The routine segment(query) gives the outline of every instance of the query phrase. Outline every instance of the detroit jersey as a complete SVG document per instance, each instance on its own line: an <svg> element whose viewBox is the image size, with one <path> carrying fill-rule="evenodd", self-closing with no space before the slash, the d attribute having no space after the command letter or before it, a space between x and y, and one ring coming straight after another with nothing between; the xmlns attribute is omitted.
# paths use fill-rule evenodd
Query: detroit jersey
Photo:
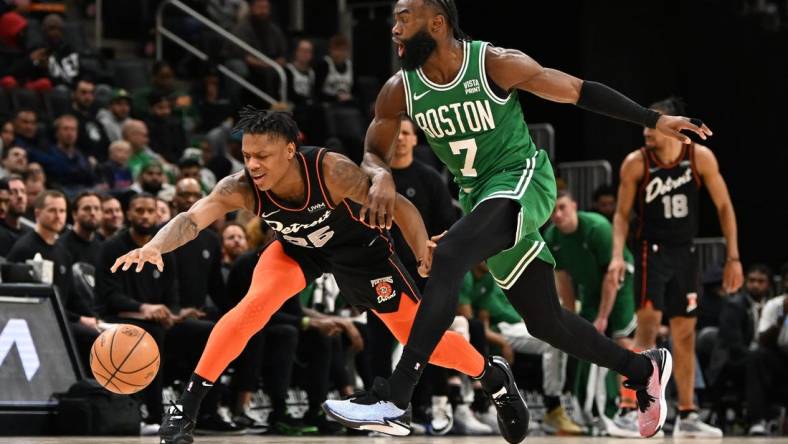
<svg viewBox="0 0 788 444"><path fill-rule="evenodd" d="M677 160L670 164L662 164L653 152L646 148L640 148L644 161L644 177L639 188L636 207L637 215L637 227L635 231L635 240L666 244L690 244L698 231L698 207L700 179L695 166L694 156L695 144L683 145L681 153Z"/></svg>
<svg viewBox="0 0 788 444"><path fill-rule="evenodd" d="M396 289L407 289L408 296L417 301L418 295L413 289L412 280L407 276L394 252L388 232L361 223L357 217L361 206L346 199L339 202L333 202L323 179L322 163L326 152L324 148L300 147L295 154L304 171L305 191L304 203L297 204L284 201L269 191L261 191L253 184L247 170L247 177L254 190L255 212L274 231L281 242L286 254L300 265L308 283L325 273L333 273L344 297L353 305L374 308L380 312L395 311L400 297Z"/></svg>

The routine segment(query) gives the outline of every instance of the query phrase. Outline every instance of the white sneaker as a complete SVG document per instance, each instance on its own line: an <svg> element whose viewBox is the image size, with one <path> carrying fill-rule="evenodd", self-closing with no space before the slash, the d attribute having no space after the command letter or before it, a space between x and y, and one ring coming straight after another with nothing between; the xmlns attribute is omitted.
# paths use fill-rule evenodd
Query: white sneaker
<svg viewBox="0 0 788 444"><path fill-rule="evenodd" d="M486 412L481 413L477 411L475 414L476 418L482 423L486 425L491 428L491 433L496 435L500 434L500 431L497 418L497 412L495 406L491 405Z"/></svg>
<svg viewBox="0 0 788 444"><path fill-rule="evenodd" d="M493 430L490 426L479 421L473 414L467 404L459 404L453 412L454 418L454 423L453 432L462 435L487 435L492 434Z"/></svg>
<svg viewBox="0 0 788 444"><path fill-rule="evenodd" d="M700 418L697 412L691 412L687 417L683 419L679 416L677 416L673 433L673 438L683 438L687 437L700 438L722 438L723 434L722 430L704 423Z"/></svg>
<svg viewBox="0 0 788 444"><path fill-rule="evenodd" d="M158 435L160 424L151 424L141 423L140 432L140 436L154 436Z"/></svg>
<svg viewBox="0 0 788 444"><path fill-rule="evenodd" d="M615 415L611 421L606 421L605 423L607 432L610 436L620 438L640 438L638 422L638 415L636 410L632 410L627 413L622 415L620 412Z"/></svg>
<svg viewBox="0 0 788 444"><path fill-rule="evenodd" d="M766 420L761 420L752 424L749 429L748 434L750 436L764 436L768 435L766 424Z"/></svg>
<svg viewBox="0 0 788 444"><path fill-rule="evenodd" d="M452 428L454 421L452 409L447 396L432 396L431 416L432 418L429 427L428 433L431 435L436 435L441 436L447 434Z"/></svg>

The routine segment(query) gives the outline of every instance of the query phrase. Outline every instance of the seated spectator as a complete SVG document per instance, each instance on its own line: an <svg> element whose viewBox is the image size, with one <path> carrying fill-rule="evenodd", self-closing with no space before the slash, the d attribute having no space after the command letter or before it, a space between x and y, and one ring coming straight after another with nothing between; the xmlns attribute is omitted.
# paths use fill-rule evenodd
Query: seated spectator
<svg viewBox="0 0 788 444"><path fill-rule="evenodd" d="M180 299L182 307L190 307L196 309L202 318L206 315L206 311L213 312L213 318L218 320L218 312L206 308L216 306L213 301L224 298L225 287L221 272L222 246L219 236L212 230L206 229L199 232L197 237L175 251L180 287ZM186 212L203 194L197 181L190 178L184 178L177 182L173 205L175 215Z"/></svg>
<svg viewBox="0 0 788 444"><path fill-rule="evenodd" d="M118 199L112 196L107 195L102 197L101 202L101 209L102 215L100 225L98 229L97 236L102 241L107 239L119 231L124 228L124 214L120 203Z"/></svg>
<svg viewBox="0 0 788 444"><path fill-rule="evenodd" d="M65 246L57 242L58 235L65 227L67 200L60 191L48 190L39 195L34 204L35 208L36 228L21 236L10 250L6 259L10 262L23 263L40 255L44 262L41 277L44 283L53 284L57 291L68 318L71 331L75 338L83 363L89 365L90 348L99 334L96 315L92 308L92 301L84 300L77 292L73 291L71 268L73 262L71 256Z"/></svg>
<svg viewBox="0 0 788 444"><path fill-rule="evenodd" d="M6 7L0 5L0 49L10 54L21 54L26 45L26 40L25 35L28 24L27 19L18 12L10 9L10 5ZM0 86L6 87L7 80L0 82ZM13 83L9 85L13 86Z"/></svg>
<svg viewBox="0 0 788 444"><path fill-rule="evenodd" d="M47 175L52 183L60 186L69 194L76 194L95 185L96 181L92 166L81 150L76 144L78 137L78 119L72 115L66 114L56 119L54 124L55 128L56 142L45 155L38 155L34 156L30 153L31 159L42 164Z"/></svg>
<svg viewBox="0 0 788 444"><path fill-rule="evenodd" d="M247 0L207 0L206 6L207 15L220 26L225 29L232 29L235 24L245 17L248 12L249 6Z"/></svg>
<svg viewBox="0 0 788 444"><path fill-rule="evenodd" d="M175 188L170 184L166 182L166 177L161 164L157 162L153 161L144 166L135 183L129 188L133 191L139 193L143 192L151 194L160 198L166 202L171 202L175 192Z"/></svg>
<svg viewBox="0 0 788 444"><path fill-rule="evenodd" d="M231 173L234 166L231 160L223 153L217 152L216 148L206 139L205 139L200 142L201 159L205 169L211 172L213 176L217 181Z"/></svg>
<svg viewBox="0 0 788 444"><path fill-rule="evenodd" d="M4 150L14 146L14 140L15 136L14 131L14 124L12 120L4 121L0 127L0 147Z"/></svg>
<svg viewBox="0 0 788 444"><path fill-rule="evenodd" d="M297 108L310 105L314 99L315 95L315 85L316 79L315 72L312 68L313 52L313 45L309 39L300 39L296 44L294 52L293 61L286 65L286 71L288 83L288 97L289 101L293 102Z"/></svg>
<svg viewBox="0 0 788 444"><path fill-rule="evenodd" d="M122 138L129 143L132 149L131 157L129 158L128 165L131 170L133 178L137 178L144 166L154 161L161 161L161 157L150 149L149 145L149 134L147 126L143 121L132 119L128 119L122 126Z"/></svg>
<svg viewBox="0 0 788 444"><path fill-rule="evenodd" d="M252 0L250 4L249 13L247 17L239 22L232 30L233 34L280 65L284 65L287 52L287 45L285 35L281 29L271 18L271 6L269 0ZM228 66L257 85L262 86L262 89L270 93L276 91L278 86L278 79L268 63L248 53L241 48L228 42L223 51L225 58L235 60L228 60ZM239 91L235 89L231 92L232 96Z"/></svg>
<svg viewBox="0 0 788 444"><path fill-rule="evenodd" d="M759 345L752 353L747 365L747 403L750 422L749 435L767 435L766 420L774 417L769 407L769 401L783 406L788 405L788 388L783 379L788 372L788 313L788 296L784 293L768 301L764 306L758 324L757 340ZM785 264L782 269L786 270Z"/></svg>
<svg viewBox="0 0 788 444"><path fill-rule="evenodd" d="M238 257L249 250L247 239L247 235L244 227L236 222L227 222L221 231L222 243L222 274L226 282L231 267Z"/></svg>
<svg viewBox="0 0 788 444"><path fill-rule="evenodd" d="M8 180L4 178L0 178L0 220L4 220L6 216L8 208L10 204L10 194L8 184ZM5 257L15 242L17 238L10 233L11 232L0 225L0 257Z"/></svg>
<svg viewBox="0 0 788 444"><path fill-rule="evenodd" d="M10 68L10 73L18 83L14 86L22 85L28 88L40 90L48 90L54 86L61 85L71 88L81 72L78 48L72 48L63 38L64 20L56 14L50 14L43 19L42 24L45 39L44 46L34 49L28 57Z"/></svg>
<svg viewBox="0 0 788 444"><path fill-rule="evenodd" d="M0 177L7 177L13 174L21 176L26 173L28 164L27 152L24 148L17 146L8 146L2 152L2 167L0 167Z"/></svg>
<svg viewBox="0 0 788 444"><path fill-rule="evenodd" d="M38 124L37 115L34 110L22 108L18 110L13 121L13 126L15 135L13 145L22 147L29 153L32 151L40 151L45 149L49 145L46 140L38 131Z"/></svg>
<svg viewBox="0 0 788 444"><path fill-rule="evenodd" d="M176 85L175 73L173 67L166 61L161 60L154 63L152 71L151 85L140 89L134 92L132 101L133 109L133 114L140 117L147 117L152 105L149 101L151 94L156 93L164 96L171 101L172 114L176 116L182 121L193 119L194 112L191 98L186 91L179 89Z"/></svg>
<svg viewBox="0 0 788 444"><path fill-rule="evenodd" d="M715 393L723 392L729 388L741 387L739 381L745 380L746 364L751 357L751 352L756 348L758 341L756 334L762 309L770 294L770 282L772 274L770 269L764 265L754 263L746 272L744 290L727 298L723 304L720 315L718 335L706 373L707 383Z"/></svg>
<svg viewBox="0 0 788 444"><path fill-rule="evenodd" d="M110 142L102 124L98 121L97 114L98 110L95 106L95 82L88 77L82 77L76 81L75 89L72 95L72 110L73 114L78 120L79 126L77 144L83 151L86 156L93 158L92 165L97 161L107 160L107 148Z"/></svg>
<svg viewBox="0 0 788 444"><path fill-rule="evenodd" d="M72 204L73 227L65 231L58 240L71 255L74 262L84 262L93 265L97 264L98 254L101 242L96 233L99 227L101 216L101 203L99 194L91 192L83 192L76 196Z"/></svg>
<svg viewBox="0 0 788 444"><path fill-rule="evenodd" d="M194 92L196 108L200 119L197 129L200 132L207 132L221 124L233 115L234 109L232 102L224 91L222 91L220 75L217 70L211 69L203 78Z"/></svg>
<svg viewBox="0 0 788 444"><path fill-rule="evenodd" d="M24 177L24 183L27 196L27 208L25 214L29 219L33 219L33 203L38 195L46 189L47 178L43 168L38 162L29 162L28 165L27 173Z"/></svg>
<svg viewBox="0 0 788 444"><path fill-rule="evenodd" d="M592 199L592 210L606 217L611 223L616 209L616 203L617 199L616 194L616 189L611 185L605 184L600 186L593 192Z"/></svg>
<svg viewBox="0 0 788 444"><path fill-rule="evenodd" d="M114 89L108 108L103 108L98 111L96 118L101 124L109 140L112 142L122 139L122 125L130 118L131 106L131 98L125 89Z"/></svg>
<svg viewBox="0 0 788 444"><path fill-rule="evenodd" d="M184 153L178 164L179 175L178 179L187 178L193 178L199 182L203 192L207 194L213 189L217 182L216 177L210 169L203 167L202 152L195 148L187 148Z"/></svg>
<svg viewBox="0 0 788 444"><path fill-rule="evenodd" d="M97 172L100 182L106 185L106 188L112 190L124 190L131 186L133 182L132 173L128 165L132 152L131 145L126 140L116 140L109 145L109 159L98 167Z"/></svg>
<svg viewBox="0 0 788 444"><path fill-rule="evenodd" d="M160 272L153 264L146 264L140 272L118 269L115 274L110 270L117 258L145 244L151 239L156 228L156 199L148 194L138 194L131 198L127 215L130 226L102 244L96 269L96 299L102 311L111 322L128 323L142 327L156 340L161 356L161 366L155 380L142 392L149 416L144 420L155 430L163 414L162 388L165 375L185 379L198 360L214 323L194 318L194 309L180 309L178 298L177 264L174 253L163 254L164 268ZM238 430L235 426L227 423L215 412L219 401L214 399L203 405L199 428L218 428L225 431Z"/></svg>
<svg viewBox="0 0 788 444"><path fill-rule="evenodd" d="M185 132L182 124L180 120L172 114L172 106L170 101L164 93L158 92L152 92L149 96L150 110L149 114L145 121L149 131L150 138L153 142L152 148L168 162L176 164L187 144Z"/></svg>
<svg viewBox="0 0 788 444"><path fill-rule="evenodd" d="M162 199L157 197L156 200L156 209L157 217L156 222L157 226L162 226L171 220L172 216L172 209L170 203Z"/></svg>
<svg viewBox="0 0 788 444"><path fill-rule="evenodd" d="M348 38L342 35L336 35L329 40L329 55L325 56L322 61L319 61L315 67L316 79L316 89L322 101L343 103L353 100L352 92L354 75L352 62L350 59L350 43Z"/></svg>
<svg viewBox="0 0 788 444"><path fill-rule="evenodd" d="M24 183L19 176L12 176L4 180L8 197L8 201L5 210L5 214L0 223L0 238L3 240L0 243L0 256L6 256L15 242L24 234L30 231L35 227L35 223L25 218L24 217L28 203L28 198Z"/></svg>

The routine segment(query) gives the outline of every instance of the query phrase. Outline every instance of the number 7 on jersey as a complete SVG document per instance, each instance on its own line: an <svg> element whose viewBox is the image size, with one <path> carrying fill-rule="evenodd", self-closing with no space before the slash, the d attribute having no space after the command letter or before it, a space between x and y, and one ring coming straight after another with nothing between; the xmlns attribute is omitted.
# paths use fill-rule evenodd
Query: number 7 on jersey
<svg viewBox="0 0 788 444"><path fill-rule="evenodd" d="M461 140L449 142L450 149L454 155L460 155L462 150L467 150L463 168L460 171L464 177L477 177L477 172L473 165L477 151L477 146L474 138Z"/></svg>

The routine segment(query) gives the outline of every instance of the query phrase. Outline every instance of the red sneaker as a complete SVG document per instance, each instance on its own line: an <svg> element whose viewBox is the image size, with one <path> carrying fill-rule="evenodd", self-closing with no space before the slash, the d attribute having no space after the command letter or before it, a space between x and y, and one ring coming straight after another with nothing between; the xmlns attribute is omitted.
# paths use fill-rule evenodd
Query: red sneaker
<svg viewBox="0 0 788 444"><path fill-rule="evenodd" d="M647 350L641 354L651 360L653 364L653 371L647 384L638 383L628 380L623 383L625 387L635 390L639 410L638 421L640 436L650 438L659 432L665 423L667 412L667 404L665 398L665 389L672 372L672 358L670 352L664 348Z"/></svg>

